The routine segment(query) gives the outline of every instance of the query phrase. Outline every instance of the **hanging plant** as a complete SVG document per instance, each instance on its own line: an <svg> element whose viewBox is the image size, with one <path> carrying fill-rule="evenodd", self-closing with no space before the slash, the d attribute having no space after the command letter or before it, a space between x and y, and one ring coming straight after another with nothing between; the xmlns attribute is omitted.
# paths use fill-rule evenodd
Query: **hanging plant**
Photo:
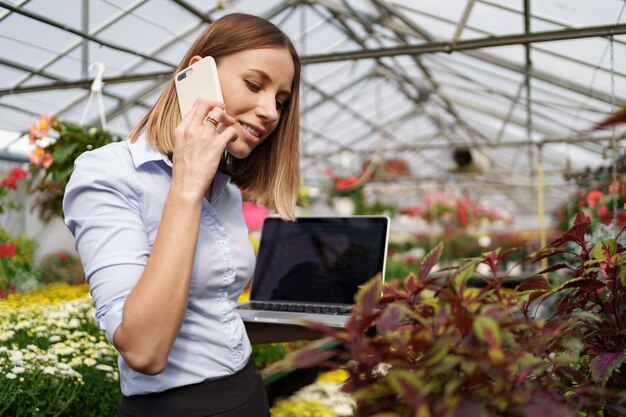
<svg viewBox="0 0 626 417"><path fill-rule="evenodd" d="M73 171L75 159L82 153L124 139L106 131L95 128L85 128L71 122L57 118L53 115L49 117L43 115L37 123L30 125L30 142L34 147L29 154L30 164L29 170L33 177L32 191L38 193L34 203L33 210L37 210L40 218L46 223L55 217L63 217L62 202L65 188Z"/></svg>

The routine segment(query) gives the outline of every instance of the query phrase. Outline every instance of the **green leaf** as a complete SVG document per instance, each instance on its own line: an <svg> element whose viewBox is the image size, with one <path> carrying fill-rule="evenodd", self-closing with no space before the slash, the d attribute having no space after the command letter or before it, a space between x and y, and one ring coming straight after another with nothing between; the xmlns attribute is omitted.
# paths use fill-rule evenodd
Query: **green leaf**
<svg viewBox="0 0 626 417"><path fill-rule="evenodd" d="M602 353L595 357L590 363L590 367L592 378L596 383L600 383L603 388L605 386L614 370L618 368L623 364L626 363L626 350L619 352L608 352Z"/></svg>
<svg viewBox="0 0 626 417"><path fill-rule="evenodd" d="M472 261L462 265L460 270L458 274L454 277L453 282L454 290L458 291L462 283L466 282L470 278L474 272L477 266L478 262Z"/></svg>
<svg viewBox="0 0 626 417"><path fill-rule="evenodd" d="M482 341L488 344L492 347L500 347L501 343L501 337L500 328L497 322L493 319L489 317L485 316L478 316L473 323L473 329L477 337Z"/></svg>
<svg viewBox="0 0 626 417"><path fill-rule="evenodd" d="M60 165L64 163L73 153L77 148L79 144L76 142L70 142L68 144L56 147L52 155L55 162Z"/></svg>
<svg viewBox="0 0 626 417"><path fill-rule="evenodd" d="M424 394L422 384L418 376L413 372L403 369L391 369L388 375L389 384L396 393L405 400L412 404L416 404Z"/></svg>
<svg viewBox="0 0 626 417"><path fill-rule="evenodd" d="M603 261L607 261L606 251L608 251L610 255L614 255L616 250L616 242L610 239L606 239L600 241L595 244L592 253L595 259Z"/></svg>

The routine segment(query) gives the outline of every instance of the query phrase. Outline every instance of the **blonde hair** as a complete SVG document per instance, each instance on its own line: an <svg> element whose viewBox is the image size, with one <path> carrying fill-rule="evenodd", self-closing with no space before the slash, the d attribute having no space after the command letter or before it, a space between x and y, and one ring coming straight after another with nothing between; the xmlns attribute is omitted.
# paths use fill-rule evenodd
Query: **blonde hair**
<svg viewBox="0 0 626 417"><path fill-rule="evenodd" d="M290 98L273 133L254 149L246 159L237 159L227 154L220 163L220 170L231 176L234 183L248 193L252 199L276 212L284 219L294 220L295 216L295 206L300 184L299 148L300 130L299 97L301 66L300 60L293 44L287 35L272 23L260 17L239 13L234 13L222 17L211 24L203 31L183 58L174 72L175 74L187 67L193 56L213 56L218 63L220 57L250 49L274 48L278 47L286 49L291 55L294 65L294 76ZM131 141L135 141L145 127L146 141L164 155L173 153L172 137L174 128L181 122L173 77L167 84L163 93L149 111L130 132Z"/></svg>

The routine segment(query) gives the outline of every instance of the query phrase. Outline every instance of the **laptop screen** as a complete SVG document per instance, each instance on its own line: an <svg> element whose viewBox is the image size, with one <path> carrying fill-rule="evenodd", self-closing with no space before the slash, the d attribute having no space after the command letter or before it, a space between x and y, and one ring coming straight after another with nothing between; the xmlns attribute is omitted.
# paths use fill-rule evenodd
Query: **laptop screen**
<svg viewBox="0 0 626 417"><path fill-rule="evenodd" d="M384 270L388 230L388 219L384 217L303 217L294 222L286 222L278 218L266 218L263 227L251 292L251 301L283 301L352 304L359 286Z"/></svg>

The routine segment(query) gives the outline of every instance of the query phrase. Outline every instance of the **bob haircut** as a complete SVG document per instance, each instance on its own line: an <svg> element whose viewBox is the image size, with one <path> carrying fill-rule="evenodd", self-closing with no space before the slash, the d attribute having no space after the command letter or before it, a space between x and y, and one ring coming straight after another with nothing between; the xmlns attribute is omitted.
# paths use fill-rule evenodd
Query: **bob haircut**
<svg viewBox="0 0 626 417"><path fill-rule="evenodd" d="M272 23L260 17L238 13L223 16L208 26L201 34L183 58L174 73L181 71L187 66L193 56L213 56L219 65L220 57L250 49L275 48L284 48L290 53L294 66L294 77L291 89L291 98L284 108L277 126L270 136L257 146L246 159L237 159L226 153L221 162L219 170L231 176L233 182L259 203L278 213L284 219L295 220L295 206L300 185L299 147L300 131L299 96L301 67L300 59L292 42L287 35ZM171 155L173 151L172 137L174 129L181 121L173 77L166 86L164 91L155 104L131 131L129 137L134 142L145 128L147 142L161 153Z"/></svg>

